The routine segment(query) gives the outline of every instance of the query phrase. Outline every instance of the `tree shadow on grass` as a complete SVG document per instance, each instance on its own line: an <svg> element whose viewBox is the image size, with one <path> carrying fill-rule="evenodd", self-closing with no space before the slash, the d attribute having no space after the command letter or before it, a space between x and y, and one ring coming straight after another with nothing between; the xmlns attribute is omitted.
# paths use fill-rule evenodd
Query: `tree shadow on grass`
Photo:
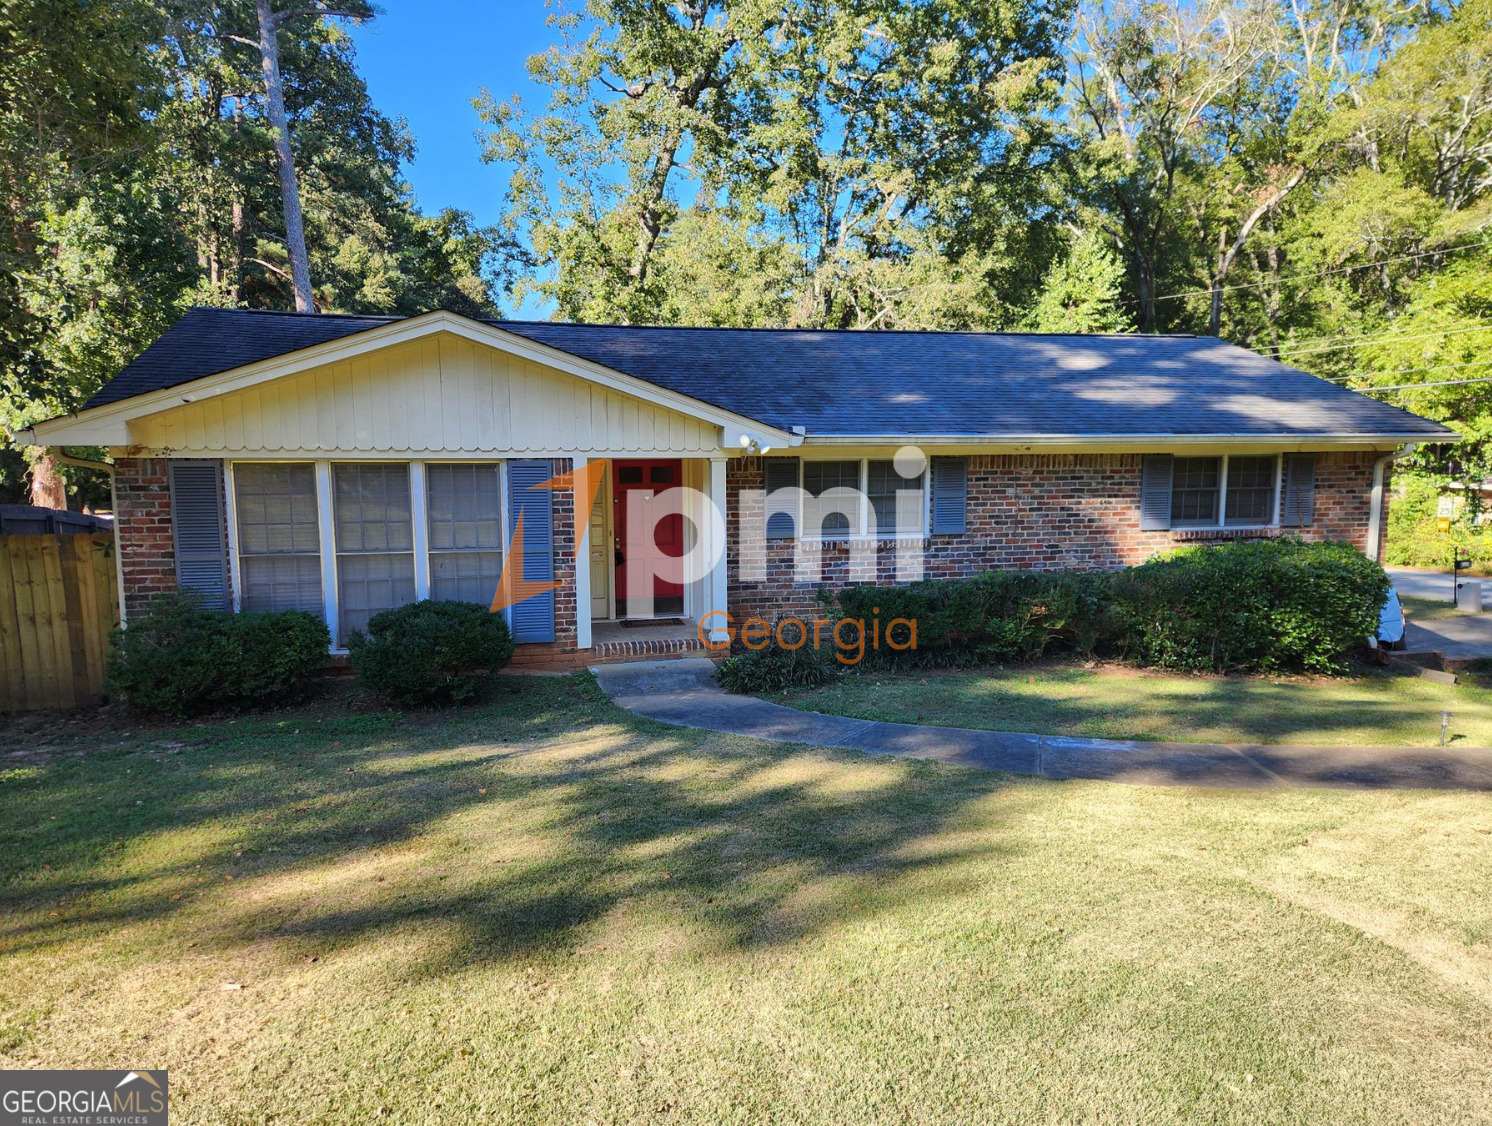
<svg viewBox="0 0 1492 1126"><path fill-rule="evenodd" d="M783 700L793 706L870 719L1016 732L1125 740L1198 741L1211 737L1223 743L1356 743L1363 732L1403 731L1402 745L1433 748L1439 740L1441 703L1387 691L1396 680L1417 681L1388 674L1356 681L1332 682L1323 691L1310 682L1289 685L1287 692L1257 678L1165 675L1166 689L1160 693L1145 674L1119 675L1076 668L1039 666L1026 671L1020 668L944 673L866 673L840 695L832 688ZM1453 720L1448 738L1466 747L1472 745ZM1468 696L1464 707L1483 707L1482 702ZM1340 692L1361 689L1354 698L1344 698ZM1066 688L1089 695L1064 695Z"/></svg>
<svg viewBox="0 0 1492 1126"><path fill-rule="evenodd" d="M193 729L198 744L164 751L154 744L53 763L0 790L0 849L13 858L0 899L0 950L51 949L91 933L155 920L191 933L199 948L226 950L269 939L323 954L393 934L432 934L411 972L426 975L583 942L590 926L617 910L651 918L703 949L735 950L788 941L911 893L932 899L964 890L959 860L1018 852L1013 838L951 833L966 806L1010 785L1052 785L928 764L756 743L634 720L602 701L591 683L575 679L510 685L507 697L470 712L380 726L291 720Z"/></svg>

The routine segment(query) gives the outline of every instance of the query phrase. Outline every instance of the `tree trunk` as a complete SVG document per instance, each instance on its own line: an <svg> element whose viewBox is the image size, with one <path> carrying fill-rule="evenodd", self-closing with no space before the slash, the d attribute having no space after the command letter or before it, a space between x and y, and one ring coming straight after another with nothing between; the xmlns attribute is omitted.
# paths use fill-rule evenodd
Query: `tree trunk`
<svg viewBox="0 0 1492 1126"><path fill-rule="evenodd" d="M256 0L262 68L266 86L266 107L271 127L285 221L287 250L297 312L315 312L302 214L280 70L277 38L279 18L271 9L269 0Z"/></svg>
<svg viewBox="0 0 1492 1126"><path fill-rule="evenodd" d="M66 501L65 482L58 471L58 463L54 454L46 453L33 464L30 471L30 503L36 506L58 510L65 510L67 506Z"/></svg>
<svg viewBox="0 0 1492 1126"><path fill-rule="evenodd" d="M1289 193L1305 179L1308 168L1303 166L1290 175L1287 180L1256 206L1242 224L1231 246L1227 246L1225 232L1220 232L1218 261L1210 284L1211 294L1209 317L1209 335L1220 336L1224 284L1232 265L1258 223L1272 212Z"/></svg>

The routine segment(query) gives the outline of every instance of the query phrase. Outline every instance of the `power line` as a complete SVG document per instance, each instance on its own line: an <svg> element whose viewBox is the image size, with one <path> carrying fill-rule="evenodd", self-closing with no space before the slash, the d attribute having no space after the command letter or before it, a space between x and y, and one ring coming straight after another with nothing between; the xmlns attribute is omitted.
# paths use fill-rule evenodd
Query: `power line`
<svg viewBox="0 0 1492 1126"><path fill-rule="evenodd" d="M1282 352L1298 351L1316 344L1340 342L1344 339L1339 333L1286 341L1279 347ZM1402 324L1392 327L1379 329L1371 332L1362 332L1348 338L1354 342L1370 342L1387 339L1403 334L1404 330ZM1453 328L1441 331L1459 331ZM1478 325L1464 327L1482 327Z"/></svg>
<svg viewBox="0 0 1492 1126"><path fill-rule="evenodd" d="M1492 366L1492 360L1439 365L1421 368L1333 377L1317 377L1329 382L1343 383L1354 379L1368 378L1373 376L1396 377L1407 375L1479 367Z"/></svg>
<svg viewBox="0 0 1492 1126"><path fill-rule="evenodd" d="M1222 292L1266 288L1282 283L1302 279L1327 276L1375 267L1395 262L1407 261L1492 245L1492 240L1484 240L1479 242L1469 243L1411 254L1386 258L1363 264L1285 275L1267 282L1234 284L1218 287ZM1205 288L1154 297L1155 302L1174 300L1195 296L1210 296L1213 288Z"/></svg>
<svg viewBox="0 0 1492 1126"><path fill-rule="evenodd" d="M1479 325L1470 327L1391 337L1377 338L1366 338L1368 343L1389 343L1442 337L1480 331L1492 330L1492 325ZM1315 354L1362 346L1364 340L1360 339L1325 346L1290 350L1280 350L1278 354L1282 357Z"/></svg>
<svg viewBox="0 0 1492 1126"><path fill-rule="evenodd" d="M1467 379L1402 384L1383 387L1376 387L1354 388L1350 389L1366 394L1411 389L1474 384L1492 383L1492 376Z"/></svg>

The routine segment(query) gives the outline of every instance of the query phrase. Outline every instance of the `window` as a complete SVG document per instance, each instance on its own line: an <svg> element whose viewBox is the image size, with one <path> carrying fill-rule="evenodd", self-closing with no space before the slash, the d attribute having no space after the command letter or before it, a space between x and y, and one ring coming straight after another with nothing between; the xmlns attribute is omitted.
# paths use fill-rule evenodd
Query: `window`
<svg viewBox="0 0 1492 1126"><path fill-rule="evenodd" d="M501 574L503 545L501 490L498 464L430 464L426 466L430 581L430 596L434 599L492 603Z"/></svg>
<svg viewBox="0 0 1492 1126"><path fill-rule="evenodd" d="M1217 524L1221 458L1176 458L1174 462L1171 501L1171 521L1174 526L1209 526Z"/></svg>
<svg viewBox="0 0 1492 1126"><path fill-rule="evenodd" d="M922 522L923 474L910 478L901 476L892 460L870 460L867 466L867 483L866 494L875 517L874 533L881 537L920 533Z"/></svg>
<svg viewBox="0 0 1492 1126"><path fill-rule="evenodd" d="M794 457L767 458L764 467L767 540L789 539L798 534L810 539L841 540L851 536L889 537L924 534L927 517L927 468L913 478L902 477L891 459L808 460ZM959 469L958 516L962 522L962 475L965 459L942 459Z"/></svg>
<svg viewBox="0 0 1492 1126"><path fill-rule="evenodd" d="M807 536L820 535L825 539L842 539L859 530L860 461L856 460L842 461L808 461L803 464L803 489L810 500L805 505L805 529ZM854 498L844 495L828 496L832 490L853 490Z"/></svg>
<svg viewBox="0 0 1492 1126"><path fill-rule="evenodd" d="M278 611L296 609L322 616L324 611L315 473L312 464L250 464L236 464L233 469L240 573L240 607L246 611Z"/></svg>
<svg viewBox="0 0 1492 1126"><path fill-rule="evenodd" d="M1263 525L1273 522L1276 486L1275 473L1277 459L1273 456L1251 457L1230 456L1227 462L1226 500L1225 521L1226 525Z"/></svg>
<svg viewBox="0 0 1492 1126"><path fill-rule="evenodd" d="M412 522L408 464L342 464L333 465L333 502L338 574L339 640L342 644L353 630L363 628L374 614L415 600Z"/></svg>
<svg viewBox="0 0 1492 1126"><path fill-rule="evenodd" d="M1280 516L1278 495L1281 488L1281 456L1231 455L1220 457L1174 457L1168 454L1153 454L1141 459L1140 522L1141 530L1275 526ZM1286 525L1309 524L1315 455L1290 455L1293 476L1286 496Z"/></svg>

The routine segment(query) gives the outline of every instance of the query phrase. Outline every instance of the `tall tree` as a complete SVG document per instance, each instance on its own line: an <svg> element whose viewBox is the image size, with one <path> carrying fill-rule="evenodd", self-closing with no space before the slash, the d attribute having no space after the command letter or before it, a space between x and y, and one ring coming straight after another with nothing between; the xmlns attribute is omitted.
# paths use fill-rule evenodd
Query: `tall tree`
<svg viewBox="0 0 1492 1126"><path fill-rule="evenodd" d="M1188 320L1186 306L1163 307L1162 288L1185 289L1204 283L1207 331L1222 332L1227 281L1246 249L1292 194L1345 149L1355 100L1381 60L1409 33L1425 5L1419 0L1300 0L1284 6L1268 0L1090 0L1077 17L1069 62L1068 105L1083 134L1086 198L1109 218L1129 265L1143 331Z"/></svg>
<svg viewBox="0 0 1492 1126"><path fill-rule="evenodd" d="M49 214L77 198L85 181L124 169L144 138L143 115L154 106L160 90L146 41L162 22L154 5L130 0L105 5L14 0L0 14L0 195L5 213L0 222L0 401L26 402L44 391L49 374L43 353L48 333L46 321L24 298L22 276L45 263L48 249L42 229ZM65 507L65 498L55 459L38 450L31 457L31 501L50 507Z"/></svg>
<svg viewBox="0 0 1492 1126"><path fill-rule="evenodd" d="M1076 234L1066 256L1054 264L1044 281L1028 323L1033 331L1052 333L1112 333L1132 330L1132 321L1123 306L1124 267L1110 246L1095 232L1085 231Z"/></svg>
<svg viewBox="0 0 1492 1126"><path fill-rule="evenodd" d="M371 104L345 30L321 12L283 10L278 42L287 131L283 134L270 122L254 1L169 0L169 8L143 10L118 30L133 93L94 155L64 153L50 164L18 161L32 175L11 195L13 226L30 240L26 255L6 255L2 280L10 288L4 322L29 325L24 347L8 350L0 374L0 419L15 427L78 408L89 394L192 304L294 308L296 294L274 146L281 135L293 144L315 307L332 310L413 313L439 305L478 315L490 313L491 236L458 211L422 215L400 177L399 164L414 151L406 133ZM79 5L92 18L110 6ZM80 480L87 472L67 469L62 476Z"/></svg>
<svg viewBox="0 0 1492 1126"><path fill-rule="evenodd" d="M531 74L550 91L545 111L529 116L519 101L484 95L477 104L490 127L485 157L510 166L508 233L519 252L513 263L514 290L545 295L569 318L647 321L687 314L663 267L717 259L742 238L775 274L770 288L791 295L778 313L794 324L872 327L982 321L1002 305L992 286L1008 243L1037 240L1030 202L1044 190L1039 175L1053 148L1043 113L1054 94L1063 7L1036 0L935 0L913 6L882 0L830 3L825 0L694 0L669 6L625 0L593 0L584 10L555 17L562 42L529 62Z"/></svg>
<svg viewBox="0 0 1492 1126"><path fill-rule="evenodd" d="M280 62L279 35L284 22L300 17L362 19L371 16L371 9L365 4L335 9L314 3L309 7L274 10L270 0L256 0L257 44L264 81L264 104L271 135L282 204L291 281L296 311L315 312L301 200L284 94L284 85Z"/></svg>

